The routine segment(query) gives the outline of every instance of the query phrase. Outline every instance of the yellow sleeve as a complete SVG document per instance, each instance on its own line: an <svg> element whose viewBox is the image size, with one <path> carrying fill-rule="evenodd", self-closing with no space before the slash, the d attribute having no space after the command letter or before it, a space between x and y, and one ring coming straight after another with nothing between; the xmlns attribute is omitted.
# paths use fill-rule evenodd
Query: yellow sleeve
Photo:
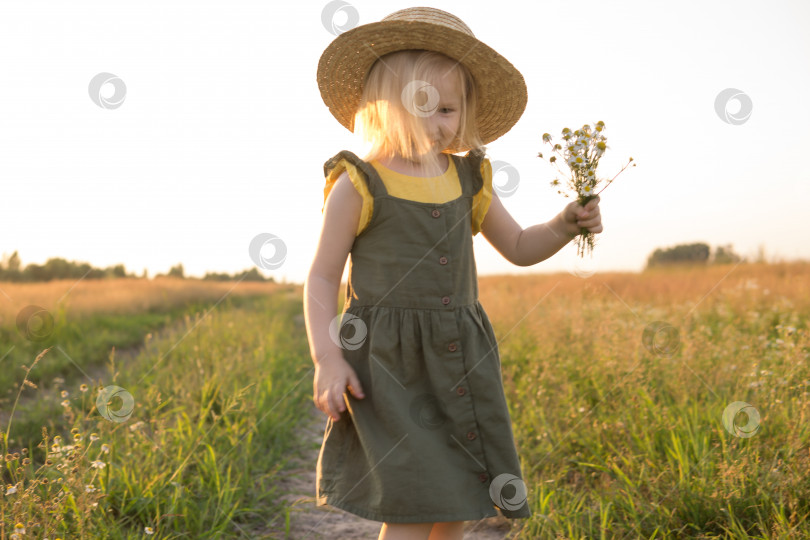
<svg viewBox="0 0 810 540"><path fill-rule="evenodd" d="M492 170L490 160L485 158L481 163L481 173L483 180L483 185L481 190L473 196L472 221L471 227L473 236L477 234L481 231L481 225L489 208L492 198Z"/></svg>
<svg viewBox="0 0 810 540"><path fill-rule="evenodd" d="M373 208L373 199L363 179L355 166L344 159L341 159L326 179L326 184L324 190L324 204L321 210L323 214L328 196L335 183L344 170L347 172L350 180L363 199L360 218L356 234L359 235L370 221Z"/></svg>

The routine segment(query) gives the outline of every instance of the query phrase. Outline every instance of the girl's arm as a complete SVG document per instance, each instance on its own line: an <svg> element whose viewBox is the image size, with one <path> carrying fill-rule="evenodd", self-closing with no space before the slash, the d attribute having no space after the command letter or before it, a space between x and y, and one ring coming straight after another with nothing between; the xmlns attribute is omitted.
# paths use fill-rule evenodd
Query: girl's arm
<svg viewBox="0 0 810 540"><path fill-rule="evenodd" d="M304 311L311 356L316 365L326 358L335 357L342 357L339 346L332 341L329 335L329 325L338 313L338 293L347 258L354 241L359 222L362 203L362 198L351 183L347 173L342 172L329 194L324 209L324 219L317 250L304 286Z"/></svg>
<svg viewBox="0 0 810 540"><path fill-rule="evenodd" d="M506 210L495 192L481 227L482 234L504 258L518 266L531 266L552 256L580 233L580 227L585 227L594 233L602 232L601 218L598 206L599 198L592 199L584 208L575 201L570 202L560 213L547 223L539 224L523 229Z"/></svg>

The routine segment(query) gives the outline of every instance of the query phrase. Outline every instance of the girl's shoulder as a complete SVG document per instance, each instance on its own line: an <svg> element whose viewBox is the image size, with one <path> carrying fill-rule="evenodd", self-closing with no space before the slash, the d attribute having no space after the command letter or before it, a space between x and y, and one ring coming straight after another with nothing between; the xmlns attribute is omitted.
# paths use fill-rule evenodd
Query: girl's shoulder
<svg viewBox="0 0 810 540"><path fill-rule="evenodd" d="M323 191L324 195L322 211L324 210L329 194L333 189L337 182L342 177L347 177L364 201L363 207L367 206L367 201L371 200L371 195L365 179L360 168L360 164L364 162L354 154L348 151L341 151L324 163L325 183Z"/></svg>
<svg viewBox="0 0 810 540"><path fill-rule="evenodd" d="M357 168L364 169L369 165L354 153L348 150L342 150L324 162L324 174L328 179L332 174L335 169L342 166L345 170L347 163Z"/></svg>

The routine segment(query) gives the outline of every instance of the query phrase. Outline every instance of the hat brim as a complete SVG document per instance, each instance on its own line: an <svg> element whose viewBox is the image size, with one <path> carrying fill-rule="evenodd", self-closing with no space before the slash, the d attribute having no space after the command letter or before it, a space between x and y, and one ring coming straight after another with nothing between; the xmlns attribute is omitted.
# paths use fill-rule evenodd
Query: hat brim
<svg viewBox="0 0 810 540"><path fill-rule="evenodd" d="M317 79L322 98L332 114L343 126L354 132L354 117L361 101L364 82L369 69L377 59L391 52L408 49L421 49L439 52L452 58L467 67L475 80L477 91L476 121L480 137L484 144L496 140L512 128L524 112L527 101L526 84L520 72L507 60L493 49L474 37L463 32L421 21L390 20L366 24L340 34L324 51L318 64ZM449 148L452 153L465 151L471 148Z"/></svg>

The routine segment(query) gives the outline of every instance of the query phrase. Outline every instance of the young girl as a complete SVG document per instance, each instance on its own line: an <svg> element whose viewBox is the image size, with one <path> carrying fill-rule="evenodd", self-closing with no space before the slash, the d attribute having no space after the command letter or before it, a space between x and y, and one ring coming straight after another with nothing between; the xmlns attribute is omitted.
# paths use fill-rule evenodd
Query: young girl
<svg viewBox="0 0 810 540"><path fill-rule="evenodd" d="M523 77L508 61L477 39L456 16L433 8L409 8L341 34L323 53L317 70L321 94L333 115L347 128L362 135L371 147L364 159L344 150L325 163L324 220L317 252L305 285L305 318L315 368L313 401L328 417L317 467L317 505L327 504L382 523L379 539L462 539L463 522L493 516L524 518L531 516L503 389L497 341L487 315L479 302L472 236L480 231L506 259L521 267L536 264L557 252L585 227L596 234L602 231L598 197L583 207L573 201L549 222L522 229L507 212L492 189L492 169L482 146L507 132L521 116L527 100ZM346 301L339 326L335 301L348 254L352 254Z"/></svg>

